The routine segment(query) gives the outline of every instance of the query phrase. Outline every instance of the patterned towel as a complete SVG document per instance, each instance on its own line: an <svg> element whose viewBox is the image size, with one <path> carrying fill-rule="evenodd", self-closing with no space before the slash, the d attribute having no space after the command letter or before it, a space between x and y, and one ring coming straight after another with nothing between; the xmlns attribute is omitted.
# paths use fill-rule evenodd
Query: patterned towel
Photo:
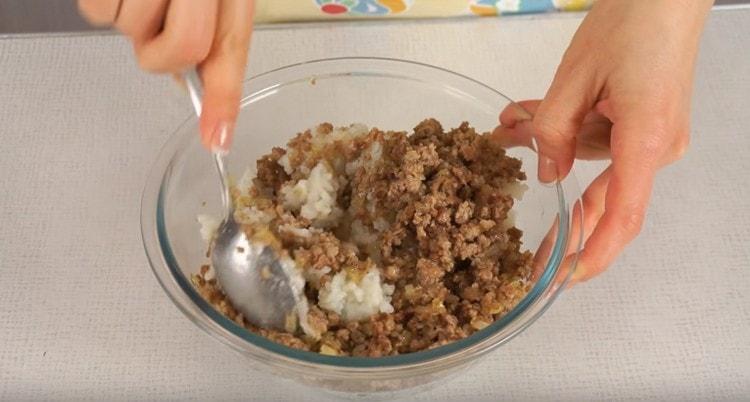
<svg viewBox="0 0 750 402"><path fill-rule="evenodd" d="M490 16L558 11L578 11L588 9L595 0L256 0L256 22L263 23L339 19L366 18L432 18L466 16Z"/></svg>

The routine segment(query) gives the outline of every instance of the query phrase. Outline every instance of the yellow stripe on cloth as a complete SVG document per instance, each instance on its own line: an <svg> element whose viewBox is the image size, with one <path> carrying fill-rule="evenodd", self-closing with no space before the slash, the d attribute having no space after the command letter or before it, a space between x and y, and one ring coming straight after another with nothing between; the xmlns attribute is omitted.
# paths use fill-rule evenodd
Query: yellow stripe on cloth
<svg viewBox="0 0 750 402"><path fill-rule="evenodd" d="M589 8L594 0L256 0L255 22L262 23L326 20L372 18L438 18L468 16L494 16L503 13L508 13L563 10L568 11L576 11Z"/></svg>

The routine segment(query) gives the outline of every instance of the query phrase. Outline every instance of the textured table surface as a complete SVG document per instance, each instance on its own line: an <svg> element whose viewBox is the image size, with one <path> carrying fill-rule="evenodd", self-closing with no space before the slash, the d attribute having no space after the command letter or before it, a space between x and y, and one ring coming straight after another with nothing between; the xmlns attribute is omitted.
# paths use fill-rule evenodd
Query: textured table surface
<svg viewBox="0 0 750 402"><path fill-rule="evenodd" d="M269 386L269 376L252 371L232 353L193 326L168 300L151 273L140 242L139 199L146 175L158 149L178 123L191 112L185 98L169 80L139 73L124 39L114 36L0 38L0 325L0 400L39 399L200 399L315 400L302 390ZM750 131L750 10L714 11L707 28L697 70L693 119L693 146L685 159L661 172L644 232L604 276L566 293L542 319L508 345L448 383L414 398L425 401L496 400L603 400L607 399L718 400L750 399L750 189L748 183ZM408 58L448 68L479 79L517 99L543 96L560 56L581 19L578 15L514 19L298 26L263 30L255 34L248 75L306 59L351 55ZM583 182L594 177L597 165L584 165L577 170Z"/></svg>

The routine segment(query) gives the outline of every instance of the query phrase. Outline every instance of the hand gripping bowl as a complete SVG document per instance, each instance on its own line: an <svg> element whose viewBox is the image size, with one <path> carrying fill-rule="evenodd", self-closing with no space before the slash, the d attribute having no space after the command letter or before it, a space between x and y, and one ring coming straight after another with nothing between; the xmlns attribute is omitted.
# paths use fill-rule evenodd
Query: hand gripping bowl
<svg viewBox="0 0 750 402"><path fill-rule="evenodd" d="M196 119L190 116L175 132L161 151L147 181L142 200L141 224L144 245L154 274L170 298L193 323L249 360L251 365L303 383L328 390L382 395L434 382L476 361L529 326L548 308L563 288L570 271L560 269L561 261L580 249L580 235L573 236L573 219L580 219L580 213L571 213L580 194L573 177L554 185L543 185L536 180L536 154L528 147L510 148L508 154L522 160L529 188L522 200L516 204L516 226L522 229L524 248L536 253L542 269L528 295L509 313L468 338L426 351L390 357L372 358L329 356L291 349L249 332L215 311L193 288L190 278L207 260L195 215L208 213L220 216L219 182L210 155L200 145ZM443 69L413 62L374 58L338 58L296 64L259 75L246 81L232 150L227 159L229 173L236 177L274 146L282 146L296 133L326 121L338 126L356 122L386 130L409 130L426 117L434 117L448 129L467 121L480 132L491 131L497 124L499 112L513 102L499 92L477 81Z"/></svg>

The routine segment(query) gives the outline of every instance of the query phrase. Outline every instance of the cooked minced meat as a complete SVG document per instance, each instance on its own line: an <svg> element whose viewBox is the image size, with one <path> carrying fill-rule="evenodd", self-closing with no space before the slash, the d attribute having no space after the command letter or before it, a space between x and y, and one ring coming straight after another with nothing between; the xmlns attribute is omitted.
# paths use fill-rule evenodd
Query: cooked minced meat
<svg viewBox="0 0 750 402"><path fill-rule="evenodd" d="M305 295L310 306L305 327L287 332L257 328L246 321L232 306L206 265L192 279L200 294L220 312L253 332L290 347L327 354L375 357L408 353L436 347L468 336L485 327L514 307L528 291L532 254L522 250L522 232L514 226L511 209L524 188L520 160L507 156L503 149L465 123L447 133L435 119L427 119L414 128L413 133L370 130L361 125L338 128L326 123L295 136L285 149L275 148L257 161L256 177L246 176L232 188L236 217L250 237L261 234L287 252L305 279Z"/></svg>

